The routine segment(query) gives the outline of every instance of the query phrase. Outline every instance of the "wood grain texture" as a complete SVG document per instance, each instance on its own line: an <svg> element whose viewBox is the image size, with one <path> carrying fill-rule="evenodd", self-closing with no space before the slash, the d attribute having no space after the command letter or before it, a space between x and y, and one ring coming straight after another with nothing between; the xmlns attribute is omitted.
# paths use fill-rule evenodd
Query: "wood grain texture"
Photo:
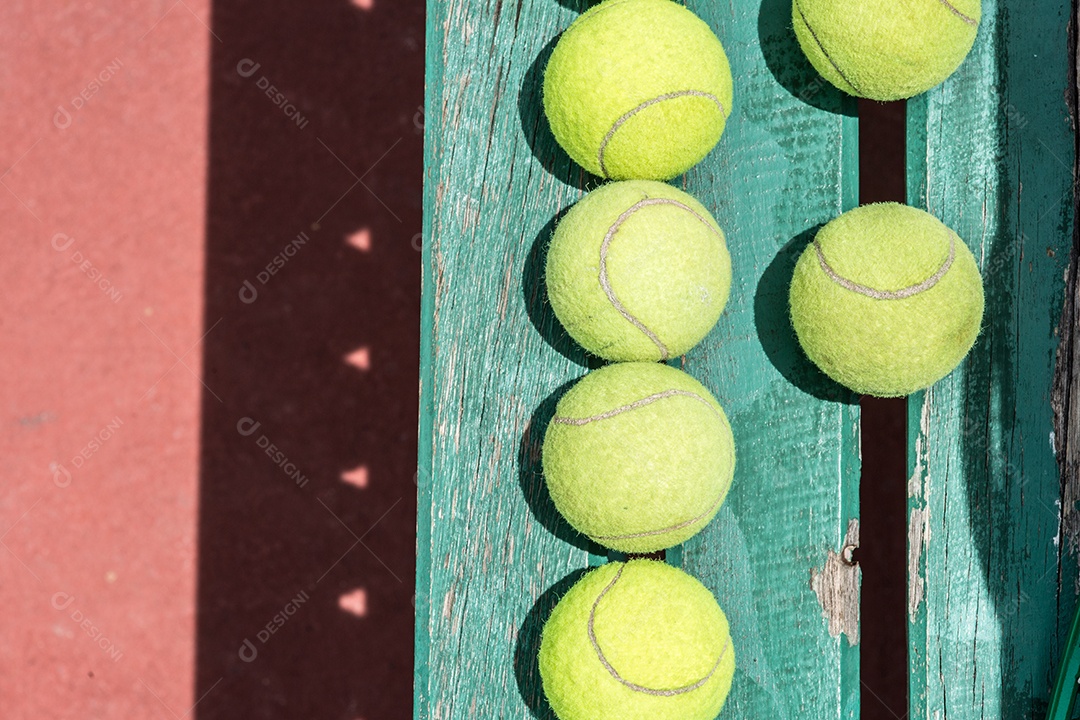
<svg viewBox="0 0 1080 720"><path fill-rule="evenodd" d="M556 36L578 13L549 0L432 0L428 5L425 179L425 202L418 536L416 718L545 717L549 712L540 692L535 657L542 620L578 572L590 563L590 545L559 519L541 485L539 443L560 391L586 371L587 358L562 334L546 305L540 275L543 253L555 216L578 199L588 178L558 151L540 117L540 71Z"/></svg>
<svg viewBox="0 0 1080 720"><path fill-rule="evenodd" d="M909 540L910 682L912 718L1042 718L1076 597L1076 537L1069 520L1077 511L1074 503L1061 504L1078 478L1062 473L1055 455L1054 415L1051 400L1064 290L1074 239L1074 135L1070 124L1071 52L1068 27L1073 5L1062 0L984 0L982 23L974 51L956 75L939 88L909 103L908 162L909 202L939 216L966 240L982 267L987 303L982 335L962 368L909 403Z"/></svg>
<svg viewBox="0 0 1080 720"><path fill-rule="evenodd" d="M424 255L418 540L416 718L550 717L537 677L535 654L543 620L580 571L607 558L559 520L541 483L539 443L559 394L595 364L563 334L547 305L541 280L545 249L555 218L598 182L573 165L552 140L539 104L542 70L558 34L589 4L572 0L428 0ZM818 78L798 49L790 28L789 2L712 3L696 0L688 4L716 29L730 56L736 84L735 112L718 149L680 183L714 212L727 234L735 270L731 301L718 327L684 365L718 394L730 416L739 446L735 486L719 518L695 542L667 554L716 591L732 622L741 670L723 717L756 716L854 718L858 707L857 647L829 634L830 621L811 586L812 570L823 571L831 553L840 553L857 508L857 408L850 395L821 376L798 351L786 312L787 285L795 259L815 228L854 204L857 194L855 106Z"/></svg>

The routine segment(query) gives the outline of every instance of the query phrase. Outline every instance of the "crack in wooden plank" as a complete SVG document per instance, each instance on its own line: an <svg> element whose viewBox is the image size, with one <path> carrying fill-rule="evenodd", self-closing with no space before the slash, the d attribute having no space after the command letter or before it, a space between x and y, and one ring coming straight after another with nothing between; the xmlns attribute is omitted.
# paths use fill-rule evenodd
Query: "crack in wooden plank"
<svg viewBox="0 0 1080 720"><path fill-rule="evenodd" d="M920 605L925 595L925 579L920 571L923 550L925 545L928 511L924 508L915 508L910 512L907 538L908 546L908 605L909 621L914 622Z"/></svg>
<svg viewBox="0 0 1080 720"><path fill-rule="evenodd" d="M1065 291L1061 319L1058 325L1059 340L1051 398L1054 419L1052 440L1060 471L1061 495L1059 534L1059 554L1064 547L1074 556L1080 553L1080 288L1078 264L1080 260L1074 243L1068 268L1065 273ZM1080 592L1080 578L1075 591Z"/></svg>
<svg viewBox="0 0 1080 720"><path fill-rule="evenodd" d="M911 506L909 512L909 523L907 535L908 559L908 607L909 621L914 623L920 605L925 597L926 582L925 576L920 570L928 537L929 510L924 503L929 494L928 451L925 442L930 432L930 402L923 403L920 419L920 426L915 445L914 469L908 483L908 495ZM918 502L923 503L916 508Z"/></svg>

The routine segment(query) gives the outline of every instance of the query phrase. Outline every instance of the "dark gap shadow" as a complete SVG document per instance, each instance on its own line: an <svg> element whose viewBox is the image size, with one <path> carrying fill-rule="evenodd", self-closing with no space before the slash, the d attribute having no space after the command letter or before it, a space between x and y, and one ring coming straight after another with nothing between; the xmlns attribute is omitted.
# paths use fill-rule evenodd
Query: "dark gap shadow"
<svg viewBox="0 0 1080 720"><path fill-rule="evenodd" d="M856 112L854 103L846 101L848 96L824 79L814 68L802 51L792 25L792 0L762 0L758 17L758 35L763 56L767 66L779 84L793 96L814 107L835 114L854 116Z"/></svg>
<svg viewBox="0 0 1080 720"><path fill-rule="evenodd" d="M804 392L822 400L854 405L859 397L828 377L807 358L799 343L790 319L789 302L789 289L795 265L799 257L821 227L819 225L802 232L783 246L762 274L754 296L754 319L758 338L767 357L776 369L790 382Z"/></svg>
<svg viewBox="0 0 1080 720"><path fill-rule="evenodd" d="M210 94L204 367L200 470L196 675L194 716L201 720L233 718L411 718L415 552L416 452L422 156L424 11L423 0L376 1L367 11L344 0L282 1L218 0L213 5Z"/></svg>
<svg viewBox="0 0 1080 720"><path fill-rule="evenodd" d="M860 499L861 544L856 556L862 571L861 606L860 677L868 691L861 693L861 717L867 720L886 720L904 712L908 705L907 604L907 398L877 398L865 396L860 400L861 468ZM906 202L906 104L859 100L859 127L860 203Z"/></svg>
<svg viewBox="0 0 1080 720"><path fill-rule="evenodd" d="M868 720L887 720L908 707L907 603L907 466L906 461L907 433L907 398L879 398L863 396L860 403L860 423L862 458L860 489L860 546L854 555L862 570L860 633L860 678L869 690L861 693L861 718Z"/></svg>
<svg viewBox="0 0 1080 720"><path fill-rule="evenodd" d="M556 583L543 593L533 606L520 627L514 652L514 669L519 691L532 716L538 720L557 720L543 692L538 663L538 654L543 627L557 603L588 570L582 569L573 572Z"/></svg>

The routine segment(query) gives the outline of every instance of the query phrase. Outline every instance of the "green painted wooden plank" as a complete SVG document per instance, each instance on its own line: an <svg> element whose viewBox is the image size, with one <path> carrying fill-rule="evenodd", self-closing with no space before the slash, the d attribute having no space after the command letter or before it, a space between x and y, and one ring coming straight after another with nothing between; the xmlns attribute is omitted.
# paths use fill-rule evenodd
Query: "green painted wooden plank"
<svg viewBox="0 0 1080 720"><path fill-rule="evenodd" d="M534 664L541 619L579 570L601 559L559 519L540 486L539 443L560 389L585 372L586 360L558 328L544 302L541 281L542 254L556 215L580 197L585 178L555 146L540 119L540 75L553 39L578 13L549 0L431 0L428 4L425 119L425 202L417 586L416 611L415 718L456 718L546 716Z"/></svg>
<svg viewBox="0 0 1080 720"><path fill-rule="evenodd" d="M791 29L789 0L722 4L699 0L688 4L716 29L730 55L737 91L733 118L717 151L687 176L686 188L712 209L726 233L734 262L731 301L715 331L685 359L685 368L713 390L729 414L738 447L734 486L716 521L669 558L702 579L716 593L731 621L739 671L722 717L797 717L815 720L859 717L858 638L833 634L811 582L813 571L829 570L819 583L846 586L857 604L859 569L836 562L851 522L857 534L858 498L858 408L850 394L826 379L801 355L786 312L788 283L794 262L816 227L858 203L856 104L821 80L800 52ZM857 634L857 607L831 608L834 616L844 612L853 634Z"/></svg>
<svg viewBox="0 0 1080 720"><path fill-rule="evenodd" d="M979 260L988 297L983 333L963 368L909 402L909 583L911 716L915 718L1042 718L1077 592L1076 551L1080 538L1062 532L1063 521L1075 527L1076 506L1061 508L1062 480L1055 457L1051 397L1065 274L1073 242L1073 169L1075 152L1068 97L1072 95L1068 28L1073 4L1064 0L983 0L984 16L974 51L953 79L908 105L908 202L926 208L958 231Z"/></svg>
<svg viewBox="0 0 1080 720"><path fill-rule="evenodd" d="M556 148L540 116L539 79L555 38L588 3L573 0L432 0L428 1L424 261L417 588L416 718L547 717L534 667L540 621L579 571L605 558L559 521L539 483L539 438L560 391L587 370L588 361L559 328L543 302L541 275L544 248L555 218L593 184ZM833 637L811 585L811 571L854 577L855 569L827 558L842 547L849 523L856 515L853 479L857 474L856 408L848 394L823 379L799 354L786 317L786 279L809 230L853 204L856 196L854 108L815 75L794 44L786 0L726 7L699 1L689 5L710 21L726 45L736 76L736 112L718 151L691 174L685 185L712 209L727 231L736 269L731 305L717 330L686 365L718 393L730 413L740 445L737 484L720 520L696 543L668 554L716 590L733 621L742 666L725 717L781 709L810 718L855 718L858 693L856 654L844 637Z"/></svg>

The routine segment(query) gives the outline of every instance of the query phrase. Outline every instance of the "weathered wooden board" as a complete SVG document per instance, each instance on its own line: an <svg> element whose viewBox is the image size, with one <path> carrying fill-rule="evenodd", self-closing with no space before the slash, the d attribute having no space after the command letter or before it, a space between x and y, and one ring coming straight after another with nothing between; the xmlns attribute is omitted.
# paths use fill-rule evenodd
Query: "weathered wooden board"
<svg viewBox="0 0 1080 720"><path fill-rule="evenodd" d="M536 676L535 655L543 614L570 584L572 574L589 565L589 546L560 521L541 485L539 450L543 431L559 391L585 371L585 358L560 331L545 303L539 262L555 216L579 198L587 177L557 150L540 118L540 77L550 42L578 13L547 0L524 1L432 0L428 5L425 120L425 204L417 586L416 718L522 717L546 711Z"/></svg>
<svg viewBox="0 0 1080 720"><path fill-rule="evenodd" d="M685 359L685 368L713 390L729 414L736 438L737 468L733 488L716 521L669 558L703 580L716 593L732 624L739 671L722 717L857 718L859 705L858 633L858 569L839 560L843 546L858 538L858 407L851 396L819 373L800 352L787 313L788 282L794 262L816 227L858 203L856 104L822 81L802 55L790 28L790 1L727 4L702 1L688 3L716 29L730 55L737 89L734 117L717 151L686 176L686 188L712 209L728 236L735 277L729 306L715 331ZM814 577L829 607L833 634L812 583Z"/></svg>
<svg viewBox="0 0 1080 720"><path fill-rule="evenodd" d="M555 145L541 116L541 71L557 36L588 4L571 0L430 0L428 7L424 259L418 540L416 718L549 717L536 674L535 654L542 620L581 570L606 558L560 521L542 487L538 445L558 395L591 364L563 333L545 303L542 282L543 251L555 218L598 181L582 174ZM857 571L838 558L857 510L857 409L849 395L823 379L799 354L786 317L786 283L797 252L809 239L808 231L855 203L857 188L853 107L815 75L794 44L787 0L722 4L697 0L689 5L710 22L726 45L736 77L736 110L718 150L689 175L685 186L714 211L729 237L736 277L729 307L715 332L685 365L715 391L729 412L740 448L735 486L721 516L699 539L667 557L698 575L718 593L731 618L741 667L724 717L755 716L854 718L858 703L857 650L839 630L857 631L850 595L857 592ZM833 629L810 582L816 568L822 597L850 596L846 602L829 600Z"/></svg>
<svg viewBox="0 0 1080 720"><path fill-rule="evenodd" d="M909 403L909 576L911 717L937 720L1042 718L1077 593L1076 476L1059 473L1051 398L1065 281L1074 240L1074 131L1070 123L1072 83L1069 25L1073 5L1063 0L984 0L982 23L975 49L957 74L938 89L908 104L908 202L928 209L958 231L975 253L983 272L987 302L983 333L963 368Z"/></svg>

